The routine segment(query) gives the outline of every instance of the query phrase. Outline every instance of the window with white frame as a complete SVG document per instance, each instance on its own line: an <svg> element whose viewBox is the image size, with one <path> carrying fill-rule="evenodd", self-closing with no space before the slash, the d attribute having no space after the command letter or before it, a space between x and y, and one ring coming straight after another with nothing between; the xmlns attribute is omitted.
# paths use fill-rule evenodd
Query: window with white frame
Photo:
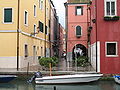
<svg viewBox="0 0 120 90"><path fill-rule="evenodd" d="M81 26L77 26L76 29L76 37L80 37L82 35L82 31Z"/></svg>
<svg viewBox="0 0 120 90"><path fill-rule="evenodd" d="M76 6L76 15L83 15L83 6Z"/></svg>
<svg viewBox="0 0 120 90"><path fill-rule="evenodd" d="M4 8L4 23L12 23L12 10L13 12L12 8Z"/></svg>
<svg viewBox="0 0 120 90"><path fill-rule="evenodd" d="M39 7L42 11L43 7L43 0L39 0Z"/></svg>
<svg viewBox="0 0 120 90"><path fill-rule="evenodd" d="M36 17L36 5L34 5L34 17Z"/></svg>
<svg viewBox="0 0 120 90"><path fill-rule="evenodd" d="M106 42L106 56L117 56L117 42Z"/></svg>
<svg viewBox="0 0 120 90"><path fill-rule="evenodd" d="M116 0L105 0L105 16L116 16L117 12L116 7L117 9L116 4Z"/></svg>
<svg viewBox="0 0 120 90"><path fill-rule="evenodd" d="M27 25L28 25L28 12L26 10L24 13L24 24Z"/></svg>

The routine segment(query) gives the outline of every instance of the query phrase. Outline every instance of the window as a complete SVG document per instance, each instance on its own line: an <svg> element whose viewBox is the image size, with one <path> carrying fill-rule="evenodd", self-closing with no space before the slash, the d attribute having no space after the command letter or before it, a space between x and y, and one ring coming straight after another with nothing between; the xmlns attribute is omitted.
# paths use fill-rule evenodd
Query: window
<svg viewBox="0 0 120 90"><path fill-rule="evenodd" d="M83 15L83 7L81 6L77 6L76 9L76 15Z"/></svg>
<svg viewBox="0 0 120 90"><path fill-rule="evenodd" d="M28 57L28 45L25 45L25 57Z"/></svg>
<svg viewBox="0 0 120 90"><path fill-rule="evenodd" d="M36 25L34 25L34 36L36 32Z"/></svg>
<svg viewBox="0 0 120 90"><path fill-rule="evenodd" d="M39 21L39 28L42 33L44 28L44 27L43 23Z"/></svg>
<svg viewBox="0 0 120 90"><path fill-rule="evenodd" d="M33 46L33 60L36 60L36 46Z"/></svg>
<svg viewBox="0 0 120 90"><path fill-rule="evenodd" d="M27 25L28 25L28 12L26 10L24 13L24 24Z"/></svg>
<svg viewBox="0 0 120 90"><path fill-rule="evenodd" d="M49 27L45 26L45 34L48 34L48 28Z"/></svg>
<svg viewBox="0 0 120 90"><path fill-rule="evenodd" d="M107 42L106 45L106 56L116 56L117 54L117 42Z"/></svg>
<svg viewBox="0 0 120 90"><path fill-rule="evenodd" d="M39 7L42 11L43 9L43 0L39 0Z"/></svg>
<svg viewBox="0 0 120 90"><path fill-rule="evenodd" d="M12 8L4 8L4 23L11 23L12 21Z"/></svg>
<svg viewBox="0 0 120 90"><path fill-rule="evenodd" d="M116 0L105 0L105 16L115 16L116 14L116 10L117 12L116 7Z"/></svg>
<svg viewBox="0 0 120 90"><path fill-rule="evenodd" d="M82 27L78 26L76 28L76 37L80 37L82 34L81 28Z"/></svg>
<svg viewBox="0 0 120 90"><path fill-rule="evenodd" d="M34 17L36 17L36 5L34 5Z"/></svg>

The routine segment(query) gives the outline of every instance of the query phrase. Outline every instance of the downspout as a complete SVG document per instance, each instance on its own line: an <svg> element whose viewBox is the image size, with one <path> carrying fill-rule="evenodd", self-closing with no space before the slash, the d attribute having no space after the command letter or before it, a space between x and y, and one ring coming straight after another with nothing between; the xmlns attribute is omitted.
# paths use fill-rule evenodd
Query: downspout
<svg viewBox="0 0 120 90"><path fill-rule="evenodd" d="M98 71L97 68L98 70L97 65L98 67L97 63L98 65L97 60L98 60L97 53L98 55L97 50L97 0L95 0L95 8L96 14L95 12L96 16L95 19L96 17L95 27L96 25L96 72Z"/></svg>
<svg viewBox="0 0 120 90"><path fill-rule="evenodd" d="M18 0L18 14L17 27L17 71L19 71L19 22L20 18L19 20L20 7L20 0Z"/></svg>
<svg viewBox="0 0 120 90"><path fill-rule="evenodd" d="M88 14L88 9L89 11L88 7L88 3L87 5L87 38L88 36L88 31L89 25ZM88 39L87 41L87 49L88 47ZM86 51L87 54L88 50L88 48ZM88 58L88 53L87 56Z"/></svg>
<svg viewBox="0 0 120 90"><path fill-rule="evenodd" d="M45 58L46 56L46 0L45 1L45 43L44 50L45 48L44 52Z"/></svg>

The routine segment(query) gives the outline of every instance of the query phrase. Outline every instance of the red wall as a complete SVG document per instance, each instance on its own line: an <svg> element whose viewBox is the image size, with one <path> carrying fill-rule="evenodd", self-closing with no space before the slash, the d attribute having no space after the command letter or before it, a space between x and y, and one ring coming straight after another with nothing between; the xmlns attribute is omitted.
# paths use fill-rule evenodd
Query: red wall
<svg viewBox="0 0 120 90"><path fill-rule="evenodd" d="M73 47L77 44L81 44L85 46L87 49L87 3L86 5L84 4L68 4L68 22L67 20L68 24L68 32L67 36L68 34L67 40L68 38L67 43L67 52L72 52ZM75 14L75 6L83 6L83 15L77 16ZM81 26L82 30L82 36L79 38L77 38L75 34L75 30L77 25Z"/></svg>
<svg viewBox="0 0 120 90"><path fill-rule="evenodd" d="M120 20L116 21L105 21L104 18L104 0L97 0L97 17L95 13L94 3L95 5L94 1L92 4L93 4L91 7L91 13L92 11L91 16L93 18L95 18L95 15L97 19L96 18L97 23L96 21L97 25L97 41L100 41L100 69L101 73L108 73L112 74L116 73L120 73ZM118 56L116 57L106 57L105 52L105 42L117 42L118 44ZM93 28L91 32L91 43L92 45L95 41L96 43L96 27L95 29L96 24L94 23L92 23L92 26ZM117 16L120 16L120 2L117 0L118 1L117 4Z"/></svg>

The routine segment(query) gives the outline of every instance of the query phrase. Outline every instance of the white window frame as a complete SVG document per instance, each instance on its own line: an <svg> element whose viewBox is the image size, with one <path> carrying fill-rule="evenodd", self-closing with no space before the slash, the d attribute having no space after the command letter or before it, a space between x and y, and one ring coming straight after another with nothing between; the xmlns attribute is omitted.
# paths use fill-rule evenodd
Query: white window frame
<svg viewBox="0 0 120 90"><path fill-rule="evenodd" d="M42 11L43 9L43 0L39 0L39 7Z"/></svg>
<svg viewBox="0 0 120 90"><path fill-rule="evenodd" d="M3 10L3 23L6 24L13 24L13 20L14 16L13 15L14 11L12 7L4 7ZM12 9L12 22L4 22L4 10L6 9L10 9L8 8Z"/></svg>
<svg viewBox="0 0 120 90"><path fill-rule="evenodd" d="M38 16L37 15L37 7L34 3L34 12L33 10L34 14L34 17Z"/></svg>
<svg viewBox="0 0 120 90"><path fill-rule="evenodd" d="M76 11L75 11L77 16L79 16L83 15L83 6L77 6L75 7ZM77 7L82 7L79 9L77 9ZM79 10L81 11L78 11ZM79 12L81 13L78 13Z"/></svg>
<svg viewBox="0 0 120 90"><path fill-rule="evenodd" d="M104 0L104 10L105 14L103 15L108 16L117 16L117 0L108 0ZM107 11L106 13L107 10L106 6L106 2L111 2L113 1L115 2L115 15L111 15L111 3L110 4L110 15L107 15Z"/></svg>
<svg viewBox="0 0 120 90"><path fill-rule="evenodd" d="M105 42L105 53L106 57L118 57L118 42ZM116 55L107 55L107 44L110 43L116 43Z"/></svg>
<svg viewBox="0 0 120 90"><path fill-rule="evenodd" d="M78 37L76 36L81 37L82 35L82 27L79 25L78 24L75 28L75 36ZM77 26L80 26L81 28L81 35L80 36L76 35L76 30Z"/></svg>
<svg viewBox="0 0 120 90"><path fill-rule="evenodd" d="M28 26L28 11L26 9L24 12L24 25L27 26ZM25 12L27 12L26 24L25 22Z"/></svg>

